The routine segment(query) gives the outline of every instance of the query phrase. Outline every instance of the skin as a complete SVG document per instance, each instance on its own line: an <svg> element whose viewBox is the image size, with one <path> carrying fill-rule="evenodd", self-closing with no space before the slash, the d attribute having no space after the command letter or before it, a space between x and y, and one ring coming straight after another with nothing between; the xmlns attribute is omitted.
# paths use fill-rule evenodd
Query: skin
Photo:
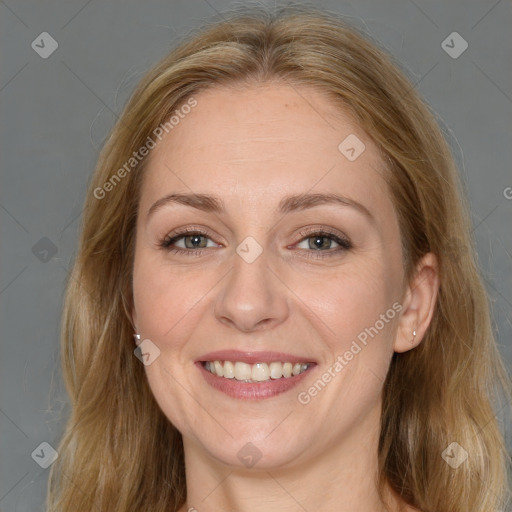
<svg viewBox="0 0 512 512"><path fill-rule="evenodd" d="M216 87L195 96L199 104L151 151L140 200L133 279L134 293L133 323L142 340L148 338L160 349L160 356L145 368L149 384L162 411L183 435L187 478L187 502L180 511L244 510L249 512L275 510L311 510L354 512L385 510L375 488L382 386L393 354L413 349L420 343L431 319L439 283L435 257L428 253L418 265L415 281L405 284L397 217L382 172L380 153L365 133L325 95L307 86L270 83L241 88ZM299 386L274 398L256 401L237 400L209 387L194 363L202 354L218 349L272 350L310 357L318 363ZM372 326L397 300L403 308L308 404L300 404L296 394L311 387L367 326ZM279 201L286 195L311 192L337 193L360 203L370 211L373 221L352 207L329 204L281 215L276 211ZM200 227L208 230L201 256L174 254L159 247L158 242L181 227ZM225 213L204 212L186 205L166 204L148 217L149 208L169 192L213 194L225 202ZM349 238L354 248L336 252L339 244L327 238L320 250L314 244L317 228L328 228ZM355 134L367 147L355 161L349 161L337 147L350 134ZM264 251L253 263L247 263L235 250L248 235L254 238ZM262 453L259 461L248 470L236 455L248 441ZM391 497L392 510L398 510L399 501ZM185 248L183 237L173 247Z"/></svg>

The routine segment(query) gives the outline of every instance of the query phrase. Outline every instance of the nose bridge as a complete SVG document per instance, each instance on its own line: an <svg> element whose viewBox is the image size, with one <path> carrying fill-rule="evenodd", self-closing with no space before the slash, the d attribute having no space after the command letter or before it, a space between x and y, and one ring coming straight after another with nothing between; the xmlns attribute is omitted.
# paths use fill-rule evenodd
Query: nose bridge
<svg viewBox="0 0 512 512"><path fill-rule="evenodd" d="M252 237L247 237L236 247L236 252L233 256L233 265L216 300L215 313L219 321L236 326L239 330L248 331L255 330L279 324L285 319L288 313L287 297L284 288L269 267L270 253Z"/></svg>

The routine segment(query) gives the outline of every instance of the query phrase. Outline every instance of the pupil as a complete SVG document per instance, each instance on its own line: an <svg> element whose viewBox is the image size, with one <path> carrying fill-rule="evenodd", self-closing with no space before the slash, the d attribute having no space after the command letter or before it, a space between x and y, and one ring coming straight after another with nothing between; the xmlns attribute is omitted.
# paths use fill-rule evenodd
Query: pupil
<svg viewBox="0 0 512 512"><path fill-rule="evenodd" d="M192 235L188 237L190 240L190 244L191 244L193 248L201 247L201 241L202 235Z"/></svg>
<svg viewBox="0 0 512 512"><path fill-rule="evenodd" d="M326 241L326 237L322 237L324 236L320 237L315 237L314 240L315 246L318 248L322 248L325 244L322 243L322 240Z"/></svg>

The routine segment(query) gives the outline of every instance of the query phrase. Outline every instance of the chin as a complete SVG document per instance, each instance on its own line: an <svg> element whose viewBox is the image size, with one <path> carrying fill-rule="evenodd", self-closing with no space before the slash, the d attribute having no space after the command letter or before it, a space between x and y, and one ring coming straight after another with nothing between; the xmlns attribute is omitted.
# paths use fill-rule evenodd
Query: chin
<svg viewBox="0 0 512 512"><path fill-rule="evenodd" d="M223 443L214 445L211 444L211 438L203 446L204 450L210 454L210 456L225 465L238 470L242 469L246 469L250 471L268 471L286 467L292 464L305 452L306 446L291 446L289 436L287 439L287 445L282 437L277 436L273 439L251 440L246 436L236 436L233 432L234 438L225 439Z"/></svg>

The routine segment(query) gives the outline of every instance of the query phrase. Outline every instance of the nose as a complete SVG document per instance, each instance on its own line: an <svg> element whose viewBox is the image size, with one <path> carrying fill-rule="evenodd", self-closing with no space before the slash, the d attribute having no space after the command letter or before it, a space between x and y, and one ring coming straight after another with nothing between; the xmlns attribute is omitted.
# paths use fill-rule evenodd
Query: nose
<svg viewBox="0 0 512 512"><path fill-rule="evenodd" d="M244 332L258 331L275 327L288 318L289 310L287 288L268 265L268 259L264 251L255 261L249 263L237 254L234 255L233 268L221 282L215 305L215 315L220 322L236 328Z"/></svg>

